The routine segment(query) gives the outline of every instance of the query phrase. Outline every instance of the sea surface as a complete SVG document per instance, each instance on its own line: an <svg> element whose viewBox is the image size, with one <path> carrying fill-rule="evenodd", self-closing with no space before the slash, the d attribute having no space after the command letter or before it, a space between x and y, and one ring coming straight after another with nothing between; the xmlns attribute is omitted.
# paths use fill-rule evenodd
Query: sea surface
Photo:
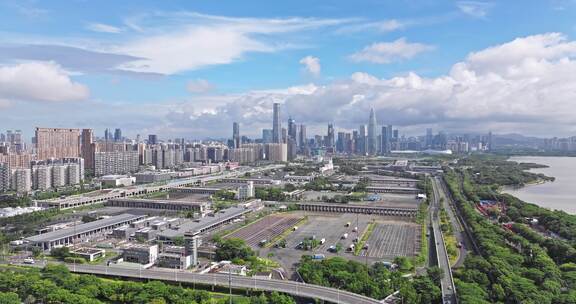
<svg viewBox="0 0 576 304"><path fill-rule="evenodd" d="M531 169L530 172L538 173L542 173L548 176L555 177L555 181L538 184L532 184L518 188L506 188L502 191L513 195L527 202L533 203L546 208L562 210L571 214L576 214L576 157L551 157L529 156L523 156L521 157L512 157L508 160L520 162L527 162L541 164L549 166L548 168L543 168Z"/></svg>

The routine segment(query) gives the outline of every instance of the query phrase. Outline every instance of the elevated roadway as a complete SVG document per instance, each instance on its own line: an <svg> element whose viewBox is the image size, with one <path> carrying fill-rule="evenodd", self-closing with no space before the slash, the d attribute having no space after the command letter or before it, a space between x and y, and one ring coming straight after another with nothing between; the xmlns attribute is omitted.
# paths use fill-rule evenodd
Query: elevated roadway
<svg viewBox="0 0 576 304"><path fill-rule="evenodd" d="M440 226L441 222L440 217L440 211L441 207L440 202L440 198L445 196L440 194L441 191L439 181L436 176L432 178L433 196L430 207L430 214L433 234L435 242L434 245L438 262L438 267L442 269L444 274L441 280L441 286L443 302L445 304L457 303L456 293L449 259L444 240Z"/></svg>
<svg viewBox="0 0 576 304"><path fill-rule="evenodd" d="M334 303L347 304L376 304L381 303L379 300L337 289L291 281L271 280L239 276L231 276L223 274L200 274L182 271L135 269L131 269L112 267L97 265L75 265L65 264L72 272L89 274L111 276L129 278L152 279L157 280L200 284L210 286L217 286L226 287L230 286L235 289L248 289L283 292L295 296L322 300Z"/></svg>

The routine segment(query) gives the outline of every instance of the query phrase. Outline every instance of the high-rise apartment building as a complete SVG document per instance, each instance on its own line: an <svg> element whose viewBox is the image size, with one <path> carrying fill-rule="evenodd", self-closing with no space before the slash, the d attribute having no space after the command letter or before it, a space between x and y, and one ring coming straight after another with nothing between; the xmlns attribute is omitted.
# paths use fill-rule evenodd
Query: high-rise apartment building
<svg viewBox="0 0 576 304"><path fill-rule="evenodd" d="M287 144L281 143L272 143L270 144L266 144L265 148L266 152L266 159L273 162L286 162L288 158L287 155Z"/></svg>
<svg viewBox="0 0 576 304"><path fill-rule="evenodd" d="M52 188L52 167L48 165L32 165L32 183L33 188L39 190L43 191L48 190Z"/></svg>
<svg viewBox="0 0 576 304"><path fill-rule="evenodd" d="M5 192L9 190L10 188L10 169L8 165L8 163L0 163L0 192Z"/></svg>
<svg viewBox="0 0 576 304"><path fill-rule="evenodd" d="M369 118L367 134L367 154L370 155L374 155L376 154L378 149L377 142L377 125L375 113L373 108L371 108Z"/></svg>
<svg viewBox="0 0 576 304"><path fill-rule="evenodd" d="M80 130L78 129L41 128L36 128L36 139L37 155L38 159L58 158L75 157L80 157Z"/></svg>
<svg viewBox="0 0 576 304"><path fill-rule="evenodd" d="M272 142L275 143L282 143L282 129L280 117L280 104L278 103L274 103L273 106L273 119L272 138Z"/></svg>
<svg viewBox="0 0 576 304"><path fill-rule="evenodd" d="M89 170L92 174L94 171L94 158L95 148L93 136L93 129L82 129L81 138L81 156L84 160L85 168Z"/></svg>
<svg viewBox="0 0 576 304"><path fill-rule="evenodd" d="M53 165L52 168L52 187L57 188L61 187L66 186L68 180L67 173L67 166L66 166L62 164L60 165Z"/></svg>
<svg viewBox="0 0 576 304"><path fill-rule="evenodd" d="M12 171L11 182L11 189L19 193L26 193L30 192L32 188L31 173L31 169L16 169Z"/></svg>
<svg viewBox="0 0 576 304"><path fill-rule="evenodd" d="M95 152L95 176L99 176L113 174L124 174L138 171L139 163L139 156L137 150L130 150L128 151L100 152Z"/></svg>

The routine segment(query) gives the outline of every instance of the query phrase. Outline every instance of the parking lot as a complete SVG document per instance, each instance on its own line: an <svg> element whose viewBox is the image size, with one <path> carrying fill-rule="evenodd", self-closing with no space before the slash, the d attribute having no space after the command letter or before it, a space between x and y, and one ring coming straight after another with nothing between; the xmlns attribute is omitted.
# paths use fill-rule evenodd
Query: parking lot
<svg viewBox="0 0 576 304"><path fill-rule="evenodd" d="M226 238L240 238L246 241L247 244L253 248L258 248L260 243L265 240L269 241L282 234L286 230L290 229L302 219L302 217L296 216L290 216L280 214L276 215L270 215L263 218L226 236Z"/></svg>
<svg viewBox="0 0 576 304"><path fill-rule="evenodd" d="M421 247L419 243L421 230L418 225L409 223L387 222L389 223L377 223L376 226L367 241L368 246L368 250L362 250L360 256L367 256L371 258L388 259L392 259L397 256L406 256L410 257L416 255Z"/></svg>
<svg viewBox="0 0 576 304"><path fill-rule="evenodd" d="M413 222L391 220L377 215L330 213L296 211L288 214L295 216L307 217L306 222L299 225L298 229L285 237L286 248L279 248L273 247L256 249L262 258L268 256L280 263L289 275L294 274L297 264L303 255L324 254L327 258L338 256L364 263L372 263L380 261L391 261L397 256L413 256L419 248L419 226ZM369 246L368 252L362 250L359 255L355 255L348 249L356 237L361 237L370 222L375 222L374 230L367 242ZM297 249L299 243L313 236L318 240L325 239L324 243L311 250ZM331 252L329 248L340 244L341 252ZM349 234L346 239L341 238L345 233ZM353 231L357 225L358 232ZM350 226L345 225L350 221Z"/></svg>

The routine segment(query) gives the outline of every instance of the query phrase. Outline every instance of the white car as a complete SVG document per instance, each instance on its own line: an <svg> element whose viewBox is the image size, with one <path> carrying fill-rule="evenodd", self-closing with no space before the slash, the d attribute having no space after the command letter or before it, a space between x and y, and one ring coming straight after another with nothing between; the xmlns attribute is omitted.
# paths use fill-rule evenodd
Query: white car
<svg viewBox="0 0 576 304"><path fill-rule="evenodd" d="M24 264L35 264L35 262L33 258L26 258L23 260Z"/></svg>

